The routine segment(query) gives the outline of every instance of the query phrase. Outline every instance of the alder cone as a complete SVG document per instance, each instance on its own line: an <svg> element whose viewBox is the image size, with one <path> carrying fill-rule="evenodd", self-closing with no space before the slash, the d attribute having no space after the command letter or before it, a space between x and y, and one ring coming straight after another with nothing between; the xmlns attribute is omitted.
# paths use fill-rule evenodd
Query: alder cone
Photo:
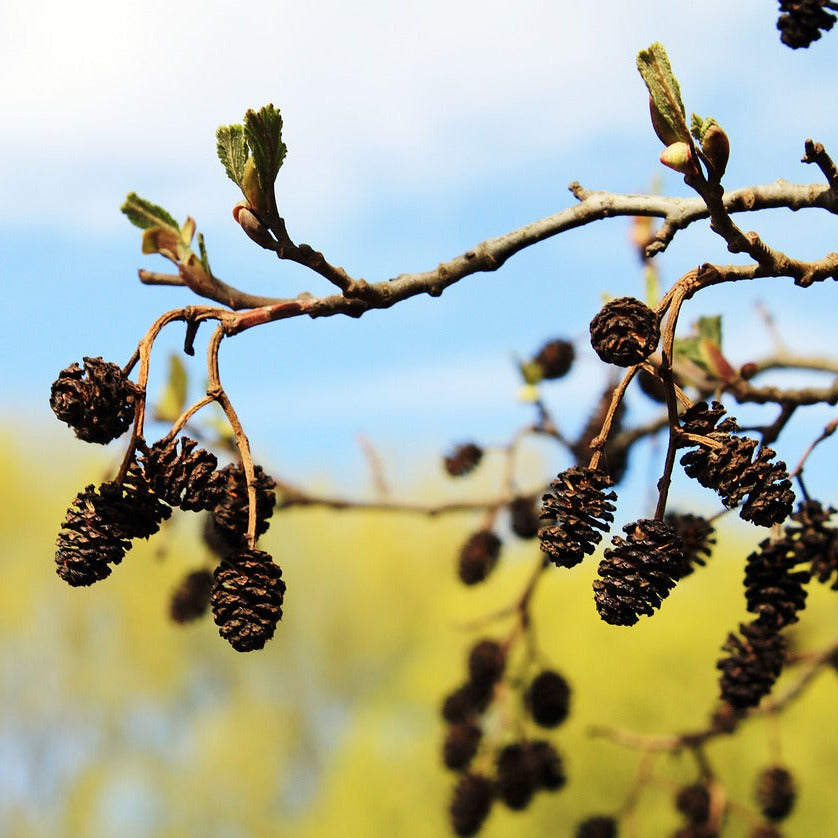
<svg viewBox="0 0 838 838"><path fill-rule="evenodd" d="M170 602L170 618L179 625L198 619L204 615L209 607L210 597L214 582L213 573L206 569L198 569L187 574L173 593Z"/></svg>
<svg viewBox="0 0 838 838"><path fill-rule="evenodd" d="M547 522L539 531L541 549L553 563L559 566L570 568L580 563L585 556L592 553L613 520L615 492L606 492L613 484L612 478L599 470L576 466L561 472L551 484L548 492L543 496L540 519Z"/></svg>
<svg viewBox="0 0 838 838"><path fill-rule="evenodd" d="M641 519L622 528L629 538L613 537L613 548L606 550L598 570L601 578L593 582L597 610L604 621L616 625L634 625L641 615L652 615L673 588L683 566L683 544L671 527L662 521L650 519Z"/></svg>
<svg viewBox="0 0 838 838"><path fill-rule="evenodd" d="M459 579L466 585L473 585L483 581L489 575L496 565L502 545L499 537L490 530L480 530L470 536L460 551L458 566Z"/></svg>
<svg viewBox="0 0 838 838"><path fill-rule="evenodd" d="M147 538L159 530L160 523L171 515L171 508L161 502L151 490L135 463L131 465L121 486L113 481L96 486L88 485L84 491L78 494L67 512L57 539L56 562L58 575L72 586L88 586L109 576L113 565L119 564L135 538Z"/></svg>
<svg viewBox="0 0 838 838"><path fill-rule="evenodd" d="M531 359L540 367L543 380L555 380L563 377L571 370L575 357L575 350L573 344L567 341L559 339L555 339L543 345L536 355Z"/></svg>
<svg viewBox="0 0 838 838"><path fill-rule="evenodd" d="M719 660L716 666L722 673L720 680L721 699L737 709L744 709L757 706L763 697L768 694L781 673L787 644L785 638L774 629L756 623L740 624L740 635L730 634L722 649L730 654Z"/></svg>
<svg viewBox="0 0 838 838"><path fill-rule="evenodd" d="M660 339L660 332L657 314L643 302L633 297L622 297L607 303L593 319L590 325L591 343L598 356L604 361L624 368L640 363L654 351Z"/></svg>
<svg viewBox="0 0 838 838"><path fill-rule="evenodd" d="M218 472L225 480L222 498L212 510L212 515L217 537L227 541L232 548L244 548L249 518L249 511L247 483L243 466L237 463L230 463ZM260 466L254 466L256 495L256 537L267 531L276 500L274 490L276 483L272 477L264 472Z"/></svg>
<svg viewBox="0 0 838 838"><path fill-rule="evenodd" d="M445 456L443 462L445 470L450 476L455 477L465 476L470 473L478 466L482 459L484 453L482 448L473 443L464 443L455 447L452 452Z"/></svg>
<svg viewBox="0 0 838 838"><path fill-rule="evenodd" d="M455 789L449 810L452 828L457 835L465 838L476 834L479 830L489 813L494 795L494 790L492 782L484 776L476 773L466 773L460 779Z"/></svg>
<svg viewBox="0 0 838 838"><path fill-rule="evenodd" d="M106 444L122 435L130 428L135 415L136 399L140 391L117 364L105 361L100 357L83 357L84 368L75 363L61 371L57 380L51 386L50 405L55 415L73 429L77 438L87 442Z"/></svg>
<svg viewBox="0 0 838 838"><path fill-rule="evenodd" d="M277 624L281 618L283 600L286 587L281 577L281 571L268 553L257 550L244 550L219 564L215 571L210 601L214 620L221 634L235 650L243 652L261 649L274 634Z"/></svg>
<svg viewBox="0 0 838 838"><path fill-rule="evenodd" d="M178 449L178 439L162 440L153 444L141 457L146 478L160 497L171 505L189 511L210 511L222 500L226 484L225 475L216 471L217 461L215 455L203 448L197 448L197 442L187 437L182 437Z"/></svg>
<svg viewBox="0 0 838 838"><path fill-rule="evenodd" d="M783 43L793 49L806 48L821 37L821 30L830 31L836 20L835 16L824 9L827 5L826 0L780 0L779 9L782 13L777 22L777 27L781 34L780 38Z"/></svg>
<svg viewBox="0 0 838 838"><path fill-rule="evenodd" d="M796 799L796 789L794 779L790 772L782 766L775 765L763 770L758 777L756 789L756 799L764 816L773 821L784 820L790 813Z"/></svg>
<svg viewBox="0 0 838 838"><path fill-rule="evenodd" d="M542 727L551 728L558 726L565 720L569 712L570 688L565 678L555 671L545 670L540 673L532 681L526 694L526 703L535 722Z"/></svg>

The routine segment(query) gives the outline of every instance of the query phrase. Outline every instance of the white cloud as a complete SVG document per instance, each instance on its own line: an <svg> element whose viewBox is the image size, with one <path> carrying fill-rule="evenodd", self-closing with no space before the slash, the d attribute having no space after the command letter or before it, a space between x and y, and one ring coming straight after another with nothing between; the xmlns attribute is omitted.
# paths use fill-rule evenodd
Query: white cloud
<svg viewBox="0 0 838 838"><path fill-rule="evenodd" d="M258 0L236 8L229 3L155 0L134 4L89 0L36 0L30 3L4 4L0 19L0 117L6 127L0 140L0 189L18 198L1 211L12 221L49 208L70 195L77 224L101 223L115 217L113 191L166 180L168 194L198 198L223 194L214 157L213 129L221 122L239 120L245 108L272 100L284 111L290 154L283 186L304 211L347 212L355 194L390 188L418 189L453 178L465 182L509 166L516 155L556 151L594 132L620 125L643 127L642 90L633 68L635 51L660 36L678 58L679 73L713 71L695 45L708 35L717 48L719 21L733 34L764 8L761 0L741 0L736 5L713 0L690 10L690 25L657 0L588 4L526 0L387 2L383 0L300 2Z"/></svg>

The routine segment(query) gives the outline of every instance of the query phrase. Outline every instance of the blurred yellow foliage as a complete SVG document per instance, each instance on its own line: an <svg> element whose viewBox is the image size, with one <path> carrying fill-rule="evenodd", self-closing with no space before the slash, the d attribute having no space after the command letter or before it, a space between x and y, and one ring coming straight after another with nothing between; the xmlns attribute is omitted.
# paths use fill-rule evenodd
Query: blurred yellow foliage
<svg viewBox="0 0 838 838"><path fill-rule="evenodd" d="M513 601L540 559L535 543L506 538L499 568L485 585L465 590L456 580L455 555L477 521L465 515L431 519L401 514L301 511L277 515L263 543L281 565L288 587L284 617L274 640L262 652L240 655L219 638L211 619L183 628L166 619L169 593L186 572L209 561L191 516L174 519L164 532L133 548L111 577L90 589L69 589L53 572L54 539L67 505L85 484L105 480L105 460L63 465L56 457L48 476L30 467L8 433L0 447L2 474L0 533L0 676L4 703L0 724L0 834L14 838L37 836L104 838L390 836L448 836L447 805L455 778L443 769L439 752L444 731L437 712L443 696L462 679L466 650L480 636L502 637L511 624L500 620L466 632L462 626ZM651 733L703 726L716 694L715 660L726 634L743 618L742 565L754 532L723 532L710 565L682 582L658 615L627 631L598 621L590 589L595 560L573 571L551 573L537 591L534 604L537 645L545 660L573 684L571 718L550 737L565 759L570 784L558 794L537 796L524 815L494 809L481 836L570 836L581 816L617 810L629 789L638 754L588 735L596 723ZM837 679L828 670L804 698L774 723L750 721L736 737L712 743L707 750L733 797L748 804L756 772L769 760L769 740L779 734L783 756L800 783L800 802L786 829L789 836L825 834L818 826L833 819L829 791L838 763L838 741L830 734ZM686 757L661 757L662 784L644 791L636 833L641 838L670 834L677 825L667 782L694 780L692 762ZM835 594L815 587L798 636L802 645L828 641ZM743 822L731 819L730 836L745 835Z"/></svg>

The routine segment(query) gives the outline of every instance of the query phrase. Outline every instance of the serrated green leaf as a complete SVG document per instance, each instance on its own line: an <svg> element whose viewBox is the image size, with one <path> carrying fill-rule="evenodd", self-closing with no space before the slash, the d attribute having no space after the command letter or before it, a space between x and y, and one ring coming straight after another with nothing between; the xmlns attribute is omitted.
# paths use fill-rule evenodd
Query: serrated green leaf
<svg viewBox="0 0 838 838"><path fill-rule="evenodd" d="M659 114L681 141L689 142L690 132L685 120L685 110L681 97L679 84L672 71L666 51L660 43L655 42L648 48L639 52L637 58L637 67L648 89L653 103Z"/></svg>
<svg viewBox="0 0 838 838"><path fill-rule="evenodd" d="M699 365L702 369L706 368L705 360L701 350L700 342L700 338L696 337L676 339L674 343L674 349L676 357L680 356L689 360Z"/></svg>
<svg viewBox="0 0 838 838"><path fill-rule="evenodd" d="M280 113L271 103L257 111L247 110L244 119L244 132L259 177L263 192L268 190L273 184L286 155L287 149L282 139L282 119Z"/></svg>
<svg viewBox="0 0 838 838"><path fill-rule="evenodd" d="M703 138L711 126L718 124L715 119L711 117L703 118L699 117L697 114L693 113L691 119L691 132L693 136L698 142L702 142Z"/></svg>
<svg viewBox="0 0 838 838"><path fill-rule="evenodd" d="M179 226L174 217L161 207L142 198L133 192L128 195L120 210L128 217L131 223L142 229L147 229L153 227L171 227L179 232Z"/></svg>
<svg viewBox="0 0 838 838"><path fill-rule="evenodd" d="M718 347L722 347L722 319L720 314L716 316L705 316L699 317L697 324L697 332L699 337L707 339L715 343Z"/></svg>
<svg viewBox="0 0 838 838"><path fill-rule="evenodd" d="M212 276L212 273L209 262L203 234L199 232L197 238L200 257L200 261L208 276Z"/></svg>
<svg viewBox="0 0 838 838"><path fill-rule="evenodd" d="M176 353L169 356L169 367L166 383L154 410L154 418L160 421L174 423L183 412L186 402L188 381L186 368Z"/></svg>
<svg viewBox="0 0 838 838"><path fill-rule="evenodd" d="M226 126L220 126L216 131L217 147L217 154L224 167L228 177L236 184L241 187L245 164L249 155L247 141L245 137L245 128L238 123Z"/></svg>

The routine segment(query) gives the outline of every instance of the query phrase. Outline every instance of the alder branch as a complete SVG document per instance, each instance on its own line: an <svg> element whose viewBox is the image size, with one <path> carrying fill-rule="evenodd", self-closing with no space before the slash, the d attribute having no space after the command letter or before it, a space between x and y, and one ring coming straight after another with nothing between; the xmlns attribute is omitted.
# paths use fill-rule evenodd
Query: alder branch
<svg viewBox="0 0 838 838"><path fill-rule="evenodd" d="M214 276L212 282L193 291L237 311L278 306L276 310L240 319L231 334L262 322L303 314L315 317L343 314L356 317L373 308L387 308L405 299L424 293L437 297L449 286L472 274L498 270L509 258L528 247L572 229L611 217L651 216L664 219L663 225L645 251L651 256L664 250L677 232L711 215L702 197L689 198L590 191L573 182L569 188L579 201L576 205L497 237L483 241L462 254L442 263L434 270L402 274L389 280L371 283L363 279L353 279L342 269L329 265L322 253L304 245L297 246L289 241L276 249L277 256L294 260L341 286L342 294L321 297L299 296L306 303L297 311L285 306L295 300L259 296L246 293ZM816 207L838 215L838 196L826 185L799 185L779 180L772 184L748 187L723 194L721 200L726 213L750 212L783 207L793 210ZM831 256L813 263L776 259L774 275L792 275L804 284L838 274L838 257ZM145 284L186 285L181 276L140 270L139 277ZM728 271L723 282L741 278Z"/></svg>

